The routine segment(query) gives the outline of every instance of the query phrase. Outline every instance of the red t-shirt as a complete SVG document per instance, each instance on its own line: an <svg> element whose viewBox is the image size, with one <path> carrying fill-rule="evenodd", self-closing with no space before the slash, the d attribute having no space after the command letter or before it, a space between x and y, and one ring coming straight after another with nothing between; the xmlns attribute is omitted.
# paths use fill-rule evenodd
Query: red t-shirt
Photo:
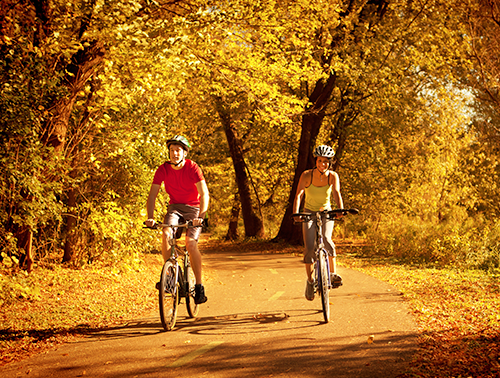
<svg viewBox="0 0 500 378"><path fill-rule="evenodd" d="M195 183L205 180L202 171L196 163L190 160L186 159L183 167L179 170L175 170L169 163L165 163L157 169L154 176L153 183L160 185L163 181L165 189L169 196L169 204L184 204L192 206L199 207L200 201L200 197Z"/></svg>

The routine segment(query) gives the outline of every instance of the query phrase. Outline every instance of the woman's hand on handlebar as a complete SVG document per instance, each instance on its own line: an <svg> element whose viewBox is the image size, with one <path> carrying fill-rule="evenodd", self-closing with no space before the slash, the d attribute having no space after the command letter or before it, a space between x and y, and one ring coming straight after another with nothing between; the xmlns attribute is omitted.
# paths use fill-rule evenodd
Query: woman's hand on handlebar
<svg viewBox="0 0 500 378"><path fill-rule="evenodd" d="M143 223L147 226L145 227L154 227L155 223L156 223L154 219L148 219Z"/></svg>

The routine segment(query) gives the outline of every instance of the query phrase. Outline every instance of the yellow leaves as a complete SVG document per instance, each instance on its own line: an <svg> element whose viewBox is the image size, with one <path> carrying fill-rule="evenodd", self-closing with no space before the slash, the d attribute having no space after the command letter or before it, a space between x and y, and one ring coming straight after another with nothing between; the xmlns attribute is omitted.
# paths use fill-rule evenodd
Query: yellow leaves
<svg viewBox="0 0 500 378"><path fill-rule="evenodd" d="M10 45L12 44L11 40L12 41L10 37L6 35L3 35L3 43L6 45Z"/></svg>
<svg viewBox="0 0 500 378"><path fill-rule="evenodd" d="M95 156L93 152L90 154L89 161L94 164L93 165L99 169L101 168L101 161Z"/></svg>

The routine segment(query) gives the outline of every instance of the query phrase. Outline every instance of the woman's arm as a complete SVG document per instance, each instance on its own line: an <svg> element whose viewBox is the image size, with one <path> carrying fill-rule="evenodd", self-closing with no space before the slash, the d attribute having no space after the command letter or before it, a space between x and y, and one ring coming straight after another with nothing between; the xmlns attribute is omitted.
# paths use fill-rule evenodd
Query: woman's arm
<svg viewBox="0 0 500 378"><path fill-rule="evenodd" d="M337 205L339 209L343 209L343 201L340 189L340 180L338 174L332 170L331 174L333 178L332 188L332 192L333 198Z"/></svg>
<svg viewBox="0 0 500 378"><path fill-rule="evenodd" d="M300 211L300 207L303 200L305 196L305 189L306 185L307 177L310 171L304 171L301 175L299 181L293 206L293 213L297 213Z"/></svg>

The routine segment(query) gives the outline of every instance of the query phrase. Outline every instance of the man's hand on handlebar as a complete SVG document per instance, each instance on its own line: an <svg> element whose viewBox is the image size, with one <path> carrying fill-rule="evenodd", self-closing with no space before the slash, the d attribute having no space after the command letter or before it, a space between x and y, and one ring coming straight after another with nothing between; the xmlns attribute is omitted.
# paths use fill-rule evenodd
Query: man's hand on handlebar
<svg viewBox="0 0 500 378"><path fill-rule="evenodd" d="M156 223L154 219L148 219L143 223L147 226L145 227L154 227L154 226Z"/></svg>
<svg viewBox="0 0 500 378"><path fill-rule="evenodd" d="M194 227L198 227L203 226L203 220L204 222L203 218L196 218L192 220L192 224Z"/></svg>

